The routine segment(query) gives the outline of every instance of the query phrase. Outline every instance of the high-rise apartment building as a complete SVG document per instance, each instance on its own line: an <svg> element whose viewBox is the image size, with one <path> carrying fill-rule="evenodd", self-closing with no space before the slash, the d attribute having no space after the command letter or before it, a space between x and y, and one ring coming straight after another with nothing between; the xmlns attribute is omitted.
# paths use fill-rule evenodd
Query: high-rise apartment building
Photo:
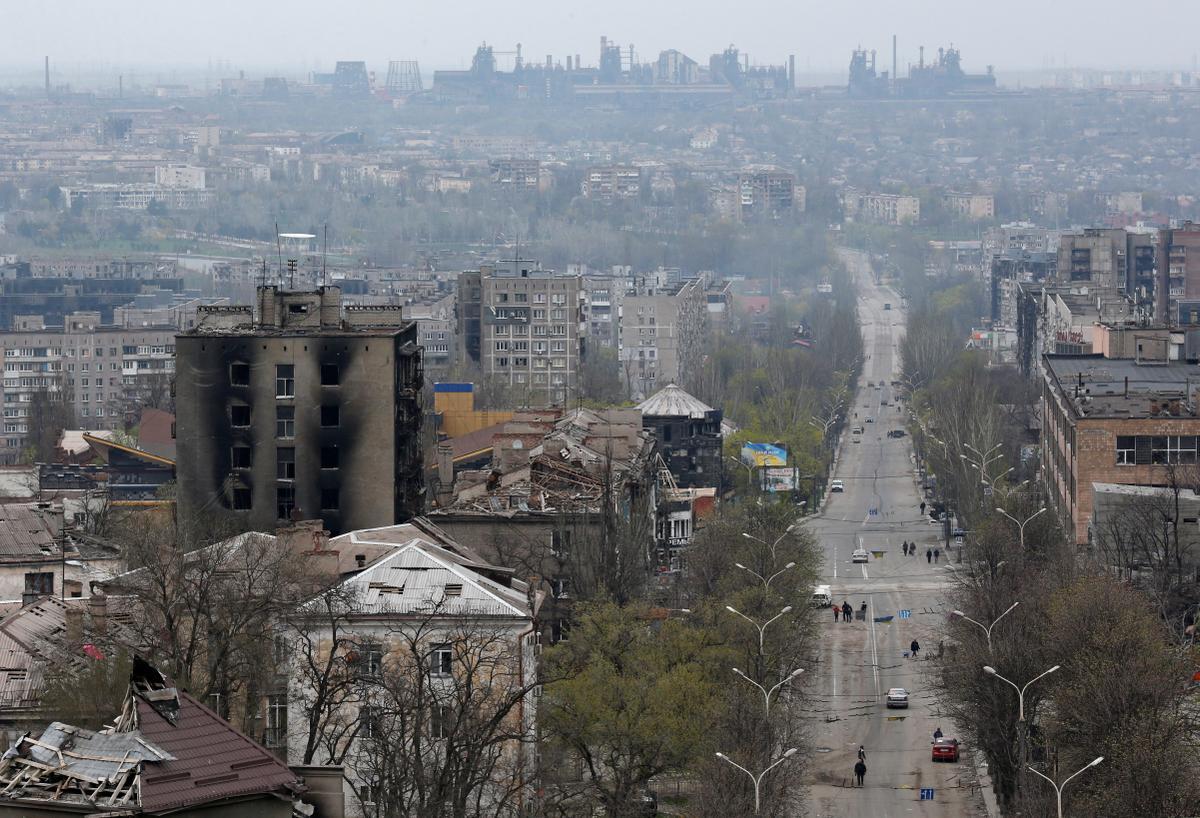
<svg viewBox="0 0 1200 818"><path fill-rule="evenodd" d="M581 192L585 197L598 199L635 198L641 193L641 170L635 166L606 165L589 167L586 171L581 186Z"/></svg>
<svg viewBox="0 0 1200 818"><path fill-rule="evenodd" d="M342 306L340 289L330 287L313 292L282 291L275 287L259 287L257 310L247 307L202 307L197 327L176 337L177 468L180 506L185 514L200 515L222 509L245 516L255 530L273 530L279 521L320 517L330 533L392 525L421 512L423 505L420 393L424 373L415 323L402 319L400 306Z"/></svg>
<svg viewBox="0 0 1200 818"><path fill-rule="evenodd" d="M0 332L0 352L4 361L3 391L0 397L3 413L3 434L0 438L0 464L16 463L27 446L32 423L31 408L37 392L63 393L71 406L76 429L99 430L123 427L127 414L136 413L140 405L166 403L174 370L175 326L126 327L101 324L100 312L88 311L68 314L61 326L47 325L41 315L14 315L12 331Z"/></svg>
<svg viewBox="0 0 1200 818"><path fill-rule="evenodd" d="M1065 282L1084 283L1097 287L1114 289L1124 288L1126 280L1126 232L1121 229L1089 228L1080 233L1069 233L1062 236L1059 244L1057 268L1059 279Z"/></svg>
<svg viewBox="0 0 1200 818"><path fill-rule="evenodd" d="M1160 287L1156 302L1159 309L1173 318L1178 315L1178 301L1183 300L1195 301L1200 298L1200 224L1188 222L1177 228L1160 230L1157 237L1156 262Z"/></svg>
<svg viewBox="0 0 1200 818"><path fill-rule="evenodd" d="M581 276L541 269L534 261L503 262L494 267L484 266L478 272L466 272L459 277L458 322L463 359L478 363L484 376L493 382L512 388L514 397L532 406L565 404L576 392L583 349L580 302Z"/></svg>
<svg viewBox="0 0 1200 818"><path fill-rule="evenodd" d="M635 397L645 397L672 383L688 383L699 369L708 317L706 282L702 279L669 280L665 270L650 274L650 280L637 283L623 295L621 304L619 357L626 385Z"/></svg>

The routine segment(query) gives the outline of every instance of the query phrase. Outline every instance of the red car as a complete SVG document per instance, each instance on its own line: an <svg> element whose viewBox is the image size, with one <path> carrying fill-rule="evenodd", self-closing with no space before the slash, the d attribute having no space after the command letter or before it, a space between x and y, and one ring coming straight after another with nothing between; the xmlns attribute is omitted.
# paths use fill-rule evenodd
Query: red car
<svg viewBox="0 0 1200 818"><path fill-rule="evenodd" d="M932 743L932 761L948 761L954 763L958 762L960 757L960 743L957 739L943 738L939 738Z"/></svg>

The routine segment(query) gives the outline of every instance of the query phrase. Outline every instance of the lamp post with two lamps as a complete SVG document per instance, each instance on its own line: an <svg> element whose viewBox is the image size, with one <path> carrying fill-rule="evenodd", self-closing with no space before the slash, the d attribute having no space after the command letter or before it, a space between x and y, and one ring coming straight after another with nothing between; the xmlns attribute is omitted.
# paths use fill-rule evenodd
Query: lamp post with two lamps
<svg viewBox="0 0 1200 818"><path fill-rule="evenodd" d="M1023 686L1019 686L1014 682L999 674L994 667L988 666L983 667L984 672L997 678L1011 686L1018 693L1019 713L1018 721L1020 746L1019 750L1021 766L1028 765L1028 724L1025 718L1024 705L1024 695L1028 688L1035 682L1060 669L1061 665L1055 665L1027 682Z"/></svg>
<svg viewBox="0 0 1200 818"><path fill-rule="evenodd" d="M738 764L723 753L717 751L716 757L724 761L747 775L753 782L755 803L754 814L759 815L761 804L761 782L768 773L798 752L798 748L790 748L784 752L782 756L771 764L756 776L746 768Z"/></svg>

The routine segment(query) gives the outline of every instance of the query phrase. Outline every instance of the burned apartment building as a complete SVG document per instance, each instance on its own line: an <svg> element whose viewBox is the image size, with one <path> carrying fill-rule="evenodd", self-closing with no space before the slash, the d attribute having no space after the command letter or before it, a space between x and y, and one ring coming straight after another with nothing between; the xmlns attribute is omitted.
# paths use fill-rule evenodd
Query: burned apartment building
<svg viewBox="0 0 1200 818"><path fill-rule="evenodd" d="M245 515L252 529L272 531L280 521L319 517L332 533L399 523L422 511L423 500L419 397L424 373L415 323L402 319L400 306L343 306L338 288L293 293L272 286L259 288L257 312L248 307L202 308L197 327L177 337L177 442L180 509L198 515L221 509Z"/></svg>

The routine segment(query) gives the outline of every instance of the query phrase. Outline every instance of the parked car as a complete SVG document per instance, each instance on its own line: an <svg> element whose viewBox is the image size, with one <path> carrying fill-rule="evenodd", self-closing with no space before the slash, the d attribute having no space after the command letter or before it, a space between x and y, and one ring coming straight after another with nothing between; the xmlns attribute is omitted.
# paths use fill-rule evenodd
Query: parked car
<svg viewBox="0 0 1200 818"><path fill-rule="evenodd" d="M907 690L903 688L897 687L888 690L886 696L886 706L888 709L895 708L902 708L907 709L909 705L909 696Z"/></svg>
<svg viewBox="0 0 1200 818"><path fill-rule="evenodd" d="M906 436L906 432L901 429L888 430L887 436L891 438L902 438Z"/></svg>
<svg viewBox="0 0 1200 818"><path fill-rule="evenodd" d="M874 423L874 418L869 416L865 419L865 421L863 422L870 424L870 423Z"/></svg>
<svg viewBox="0 0 1200 818"><path fill-rule="evenodd" d="M852 435L861 435L865 432L863 426L859 425L852 428Z"/></svg>
<svg viewBox="0 0 1200 818"><path fill-rule="evenodd" d="M830 585L815 585L811 597L811 603L813 607L825 608L830 607L833 603Z"/></svg>
<svg viewBox="0 0 1200 818"><path fill-rule="evenodd" d="M655 818L658 814L658 803L656 794L650 790L643 790L638 796L640 818Z"/></svg>
<svg viewBox="0 0 1200 818"><path fill-rule="evenodd" d="M853 551L852 558L852 563L866 563L870 560L868 553L865 549L859 548Z"/></svg>
<svg viewBox="0 0 1200 818"><path fill-rule="evenodd" d="M839 479L831 480L830 487L830 491L833 492L840 493L844 492L844 485L843 481Z"/></svg>
<svg viewBox="0 0 1200 818"><path fill-rule="evenodd" d="M935 740L932 745L932 761L948 761L954 763L958 763L960 756L960 742L956 739L942 737Z"/></svg>

